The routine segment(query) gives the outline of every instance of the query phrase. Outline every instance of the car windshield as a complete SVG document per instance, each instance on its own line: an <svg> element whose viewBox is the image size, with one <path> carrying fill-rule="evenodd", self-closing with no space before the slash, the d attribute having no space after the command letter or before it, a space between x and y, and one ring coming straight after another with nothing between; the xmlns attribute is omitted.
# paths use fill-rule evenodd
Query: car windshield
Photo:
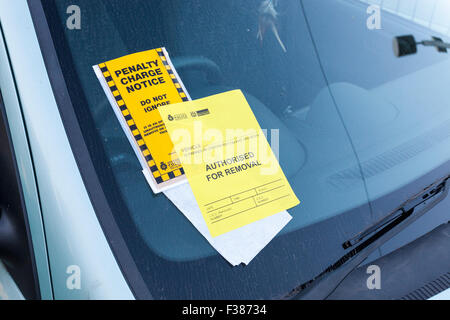
<svg viewBox="0 0 450 320"><path fill-rule="evenodd" d="M381 1L381 28L369 26L368 6L374 1L340 0L191 0L132 0L49 0L42 2L75 111L97 173L121 233L148 289L155 298L235 299L248 298L282 298L295 287L311 280L346 253L341 244L375 222L392 208L374 205L375 201L397 190L450 159L450 108L446 95L450 81L450 62L447 55L422 46L414 56L395 58L392 48L392 38L411 33L419 40L428 40L431 33L445 39L449 26L439 18L443 8L433 8L432 1L411 1L415 6L404 5L405 1ZM129 54L165 46L192 99L236 89L243 91L261 127L268 130L268 141L277 144L280 164L292 187L302 203L289 211L293 219L284 229L249 265L233 267L226 262L163 194L155 195L143 176L140 165L92 69L93 65ZM69 28L73 4L80 8L80 28ZM431 9L440 14L428 14Z"/></svg>

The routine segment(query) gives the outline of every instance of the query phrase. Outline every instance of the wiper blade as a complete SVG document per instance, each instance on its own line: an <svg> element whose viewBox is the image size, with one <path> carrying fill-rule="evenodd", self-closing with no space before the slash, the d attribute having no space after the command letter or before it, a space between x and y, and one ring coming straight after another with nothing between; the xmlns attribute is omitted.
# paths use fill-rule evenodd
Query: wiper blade
<svg viewBox="0 0 450 320"><path fill-rule="evenodd" d="M333 291L346 276L363 262L372 252L424 214L444 199L448 194L450 175L440 179L422 191L405 202L400 207L378 222L344 243L355 247L344 255L337 261L311 280L295 288L283 298L288 299L323 299L329 296ZM398 225L403 225L403 229L397 230Z"/></svg>
<svg viewBox="0 0 450 320"><path fill-rule="evenodd" d="M399 219L402 219L406 213L418 206L426 202L435 197L442 192L445 187L446 183L450 177L448 177L436 183L431 185L423 190L422 192L406 201L401 207L385 217L376 223L364 230L352 238L344 242L342 245L345 250L357 244L365 239L372 234L379 230L383 228L387 225Z"/></svg>

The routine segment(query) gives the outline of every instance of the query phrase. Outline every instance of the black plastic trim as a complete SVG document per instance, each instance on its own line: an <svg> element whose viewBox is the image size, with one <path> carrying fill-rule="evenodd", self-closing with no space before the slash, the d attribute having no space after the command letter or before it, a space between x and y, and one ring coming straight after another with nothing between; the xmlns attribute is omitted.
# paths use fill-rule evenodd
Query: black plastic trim
<svg viewBox="0 0 450 320"><path fill-rule="evenodd" d="M408 294L401 298L401 300L425 300L433 297L441 293L450 288L450 271L421 287Z"/></svg>
<svg viewBox="0 0 450 320"><path fill-rule="evenodd" d="M369 263L380 268L380 289L368 289L366 283L369 276L366 265L359 267L349 274L337 289L330 295L328 299L377 300L397 299L408 300L424 300L436 295L450 287L450 222L440 226L428 233L401 248Z"/></svg>
<svg viewBox="0 0 450 320"><path fill-rule="evenodd" d="M371 236L366 240L350 251L312 280L293 289L285 298L288 299L303 299L307 300L326 299L335 291L339 289L339 287L351 272L360 266L369 255L392 238L429 211L448 196L449 186L445 184L448 178L448 173L433 184L437 184L444 182L444 187L438 195L434 198L430 198L430 202L425 206L421 206L415 207L403 212L398 218ZM426 177L430 177L438 171L444 170L449 167L448 161L445 165L438 169L429 173ZM406 191L412 185L416 186L422 178L401 190ZM398 198L398 193L394 193ZM377 201L382 201L383 199Z"/></svg>

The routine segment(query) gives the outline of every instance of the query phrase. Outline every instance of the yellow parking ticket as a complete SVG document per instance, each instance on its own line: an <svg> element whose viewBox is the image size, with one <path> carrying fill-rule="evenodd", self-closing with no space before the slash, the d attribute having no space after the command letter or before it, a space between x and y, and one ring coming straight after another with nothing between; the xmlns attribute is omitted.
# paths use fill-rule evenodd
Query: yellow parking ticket
<svg viewBox="0 0 450 320"><path fill-rule="evenodd" d="M144 173L153 191L157 193L186 181L183 168L177 156L173 151L173 145L158 111L158 109L168 105L191 100L164 47L132 54L94 66L94 70L128 138L134 149L143 168Z"/></svg>
<svg viewBox="0 0 450 320"><path fill-rule="evenodd" d="M188 180L211 235L215 237L298 205L299 201L291 188L254 115L242 92L237 90L201 99L167 106L158 110L165 123Z"/></svg>

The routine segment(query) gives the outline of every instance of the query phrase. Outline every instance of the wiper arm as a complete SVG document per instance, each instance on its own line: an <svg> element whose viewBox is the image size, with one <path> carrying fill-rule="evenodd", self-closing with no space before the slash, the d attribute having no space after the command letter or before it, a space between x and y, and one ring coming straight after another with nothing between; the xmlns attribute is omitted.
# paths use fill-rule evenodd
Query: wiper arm
<svg viewBox="0 0 450 320"><path fill-rule="evenodd" d="M344 278L364 261L371 253L443 200L448 194L450 175L437 181L418 194L412 197L392 213L344 243L346 245L355 247L313 279L295 288L283 298L290 299L324 299L329 296ZM402 229L395 228L402 224Z"/></svg>
<svg viewBox="0 0 450 320"><path fill-rule="evenodd" d="M425 189L419 194L414 196L404 203L401 207L385 217L373 225L369 227L352 238L343 243L342 245L345 250L357 244L365 239L372 234L379 230L383 228L387 225L401 218L412 209L426 202L435 197L442 192L446 185L446 183L450 177L448 177L443 180L444 181L440 180L437 185L433 184Z"/></svg>

